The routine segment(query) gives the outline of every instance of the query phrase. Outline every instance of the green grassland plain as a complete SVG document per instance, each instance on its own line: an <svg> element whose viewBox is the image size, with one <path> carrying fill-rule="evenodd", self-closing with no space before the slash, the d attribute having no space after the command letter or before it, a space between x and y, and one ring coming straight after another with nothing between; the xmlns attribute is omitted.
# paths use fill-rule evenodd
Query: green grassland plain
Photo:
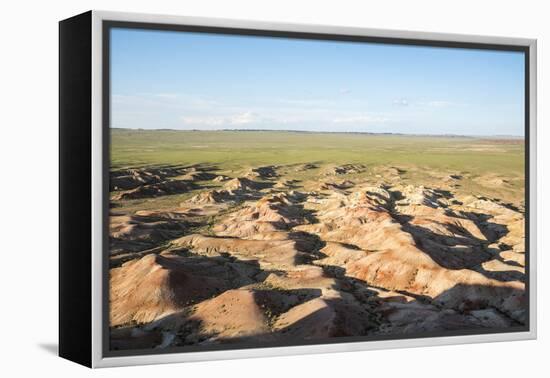
<svg viewBox="0 0 550 378"><path fill-rule="evenodd" d="M237 177L253 167L272 165L281 167L282 179L298 179L303 189L307 189L307 185L327 178L322 173L326 167L344 164L364 164L367 168L363 174L346 177L352 180L365 181L379 181L385 179L385 169L393 167L403 170L400 179L405 183L437 188L448 175L457 175L461 177L455 189L463 194L482 195L499 198L522 208L525 189L525 144L523 139L497 138L482 138L451 136L427 136L355 133L324 133L281 131L193 131L110 129L111 169L133 168L149 166L202 164L214 166L217 172L232 177ZM125 205L129 210L145 208L170 206L191 194L187 193L166 198L143 201L128 201ZM303 163L313 163L319 168L300 172L291 168Z"/></svg>

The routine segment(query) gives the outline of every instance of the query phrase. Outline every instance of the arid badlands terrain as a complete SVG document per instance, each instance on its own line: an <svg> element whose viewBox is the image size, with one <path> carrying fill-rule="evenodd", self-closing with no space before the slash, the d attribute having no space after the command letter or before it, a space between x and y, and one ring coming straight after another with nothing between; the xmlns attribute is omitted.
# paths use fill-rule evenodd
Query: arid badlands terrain
<svg viewBox="0 0 550 378"><path fill-rule="evenodd" d="M431 164L435 157L411 158L384 150L390 144L381 145L374 161L358 158L363 152L333 160L334 150L327 149L325 160L322 149L309 161L307 153L276 158L277 152L264 157L265 146L257 147L255 158L238 156L229 164L231 153L213 156L192 152L213 147L194 142L183 148L186 157L178 164L178 155L161 155L162 141L140 146L129 142L133 137L114 136L113 146L114 163L110 176L110 342L112 350L121 350L222 345L264 345L320 341L339 337L428 336L448 331L503 330L525 325L527 312L525 290L525 218L522 162L507 161L508 148L519 149L512 141L458 141L470 145L469 152L460 146L458 163L450 158L456 152L440 151L455 142L434 142L411 154L431 153L442 160ZM476 168L475 159L460 158L461 154L482 159ZM127 157L140 150L135 162Z"/></svg>

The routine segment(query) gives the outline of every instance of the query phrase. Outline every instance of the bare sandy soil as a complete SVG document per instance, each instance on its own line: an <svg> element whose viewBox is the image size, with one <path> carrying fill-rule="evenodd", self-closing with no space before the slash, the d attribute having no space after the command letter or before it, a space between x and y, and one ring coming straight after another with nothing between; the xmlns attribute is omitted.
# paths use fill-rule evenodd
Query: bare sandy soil
<svg viewBox="0 0 550 378"><path fill-rule="evenodd" d="M256 166L241 172L220 171L212 166L194 166L123 169L111 172L110 279L111 349L143 349L193 345L286 342L297 342L345 336L400 335L428 335L432 332L480 329L498 330L524 325L526 321L525 272L525 224L523 202L472 194L461 183L468 178L461 172L424 172L434 178L423 186L413 179L409 167L380 166L372 168L361 164L323 165L312 163L286 166ZM473 183L487 187L504 188L514 179L488 174L472 178ZM176 195L186 194L180 203L169 200Z"/></svg>

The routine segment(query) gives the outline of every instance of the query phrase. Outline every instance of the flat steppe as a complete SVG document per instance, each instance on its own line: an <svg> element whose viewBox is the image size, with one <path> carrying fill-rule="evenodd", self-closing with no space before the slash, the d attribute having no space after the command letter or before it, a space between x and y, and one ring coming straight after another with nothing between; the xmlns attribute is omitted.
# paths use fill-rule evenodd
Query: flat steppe
<svg viewBox="0 0 550 378"><path fill-rule="evenodd" d="M525 270L525 188L524 143L522 139L259 131L190 131L113 129L111 133L110 212L110 302L111 348L121 350L192 346L297 343L338 337L425 336L457 331L503 331L525 325L527 312L524 292Z"/></svg>

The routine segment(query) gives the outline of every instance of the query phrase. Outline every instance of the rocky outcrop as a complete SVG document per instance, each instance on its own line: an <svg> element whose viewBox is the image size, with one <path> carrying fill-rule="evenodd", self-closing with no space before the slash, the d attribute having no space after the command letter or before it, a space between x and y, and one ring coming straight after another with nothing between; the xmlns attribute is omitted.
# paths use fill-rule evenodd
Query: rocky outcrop
<svg viewBox="0 0 550 378"><path fill-rule="evenodd" d="M110 324L114 326L131 323L148 323L164 317L180 310L191 303L204 299L228 287L228 283L220 277L213 277L208 270L197 271L192 264L186 264L187 261L176 256L167 256L151 254L139 259L128 262L117 268L111 269L110 276Z"/></svg>
<svg viewBox="0 0 550 378"><path fill-rule="evenodd" d="M197 186L191 182L180 180L168 180L162 182L140 186L136 188L117 192L111 196L111 199L116 201L132 199L136 199L152 197L157 197L167 195L185 193L197 188Z"/></svg>
<svg viewBox="0 0 550 378"><path fill-rule="evenodd" d="M143 210L128 214L111 213L111 250L113 257L124 256L111 269L111 346L121 349L140 346L159 347L247 342L267 343L292 340L322 340L333 337L402 334L422 335L452 330L514 327L526 323L525 268L525 221L521 207L485 196L462 195L455 191L468 174L434 173L442 182L441 188L408 183L408 176L418 174L414 169L385 166L370 170L359 164L347 164L325 168L315 164L297 166L264 166L251 169L246 177L218 179L207 171L198 168L149 176L142 173L140 186L115 191L122 202L130 199L122 193L151 190L179 180L188 184L212 179L223 184L223 188L207 188L183 199L175 209ZM288 173L305 172L320 168L310 183L287 177ZM331 180L327 175L354 175Z"/></svg>
<svg viewBox="0 0 550 378"><path fill-rule="evenodd" d="M129 216L125 215L112 215L110 218L110 253L112 256L120 254L140 251L158 246L160 243L182 236L187 228L187 224L183 217L177 218L172 218L160 216L155 214Z"/></svg>

